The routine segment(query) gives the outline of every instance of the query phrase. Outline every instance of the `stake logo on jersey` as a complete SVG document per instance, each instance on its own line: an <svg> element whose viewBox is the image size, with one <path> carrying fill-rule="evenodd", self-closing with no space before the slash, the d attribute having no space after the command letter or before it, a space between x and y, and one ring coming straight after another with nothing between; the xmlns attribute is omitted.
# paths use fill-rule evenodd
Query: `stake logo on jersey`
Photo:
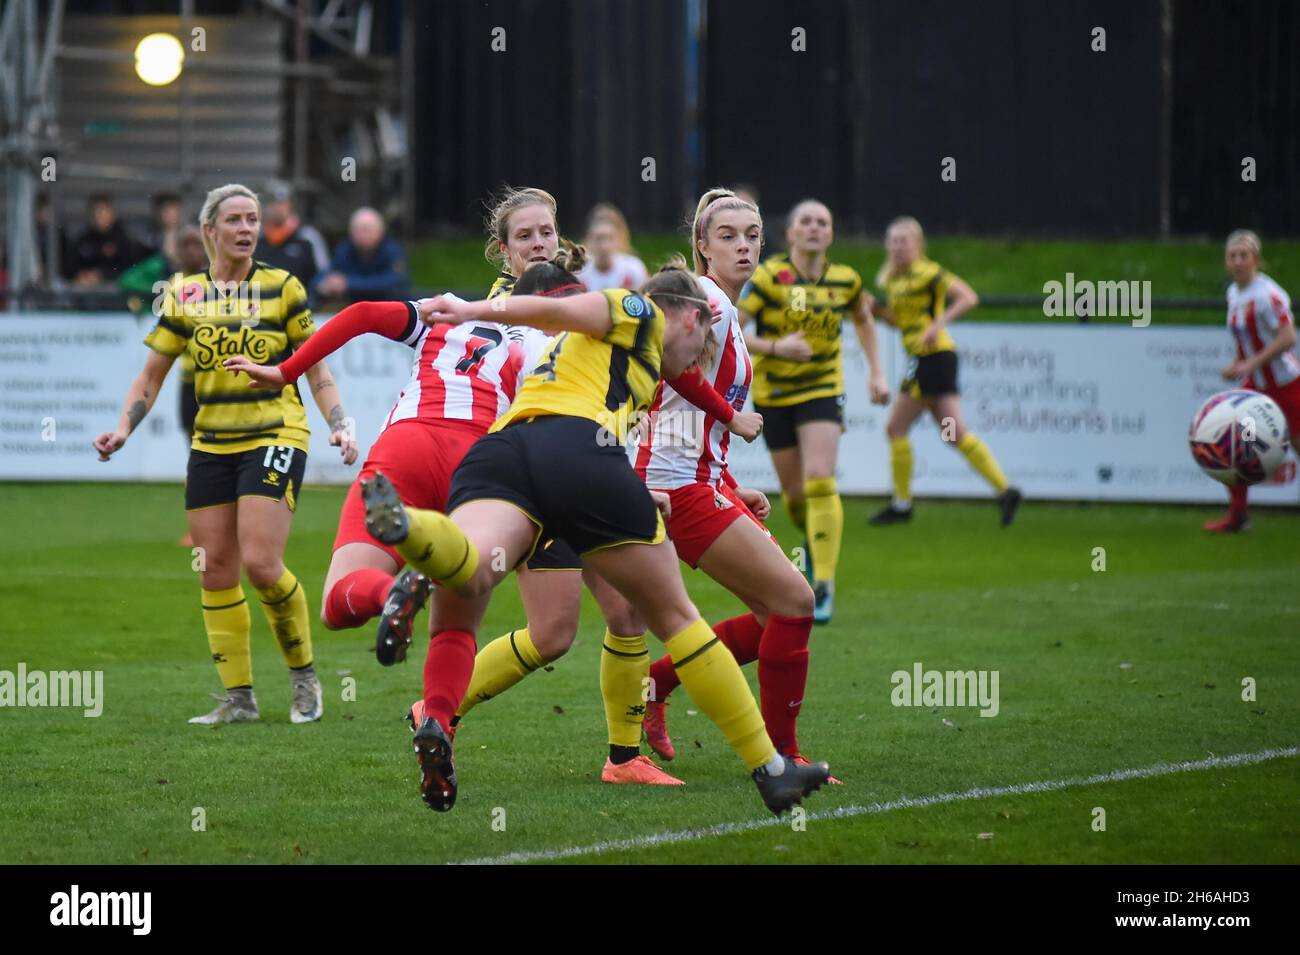
<svg viewBox="0 0 1300 955"><path fill-rule="evenodd" d="M527 368L540 357L548 337L536 330L481 321L462 325L436 324L430 328L418 320L413 302L406 332L399 340L417 351L410 376L384 426L409 418L438 419L463 422L482 433L511 406Z"/></svg>
<svg viewBox="0 0 1300 955"><path fill-rule="evenodd" d="M765 354L755 356L755 403L782 407L844 392L841 347L843 321L854 319L862 291L862 280L856 271L846 266L828 262L820 279L813 281L801 276L784 253L762 262L741 292L736 306L754 318L757 336L772 340L800 331L814 352L808 361L789 360Z"/></svg>
<svg viewBox="0 0 1300 955"><path fill-rule="evenodd" d="M197 412L192 443L195 449L216 453L234 453L268 445L282 445L306 451L309 435L307 419L295 384L287 384L282 390L252 388L249 379L224 370L223 359L241 354L260 364L278 365L315 331L305 290L299 280L285 271L255 263L241 283L215 283L207 272L174 280L160 302L158 323L145 339L146 345L161 353L174 356L187 355L193 361ZM223 297L228 286L256 290L256 296Z"/></svg>
<svg viewBox="0 0 1300 955"><path fill-rule="evenodd" d="M1293 323L1290 300L1286 292L1264 273L1258 273L1251 283L1241 289L1232 283L1227 292L1227 325L1235 341L1239 361L1254 356L1268 347L1282 327ZM1258 390L1271 390L1285 386L1300 377L1300 361L1292 348L1281 353L1254 373L1246 382Z"/></svg>
<svg viewBox="0 0 1300 955"><path fill-rule="evenodd" d="M648 487L673 489L697 482L716 484L724 468L731 434L724 424L693 405L666 383L661 384L650 413L650 427L636 454L636 469ZM736 308L712 279L699 276L700 286L710 300L721 305L722 316L710 329L716 345L710 367L702 369L707 380L737 411L743 408L754 374Z"/></svg>

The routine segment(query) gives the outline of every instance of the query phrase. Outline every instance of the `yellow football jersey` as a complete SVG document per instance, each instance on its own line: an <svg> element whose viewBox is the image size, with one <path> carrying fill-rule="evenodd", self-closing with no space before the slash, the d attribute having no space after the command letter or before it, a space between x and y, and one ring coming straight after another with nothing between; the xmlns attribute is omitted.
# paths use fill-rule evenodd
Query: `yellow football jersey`
<svg viewBox="0 0 1300 955"><path fill-rule="evenodd" d="M895 325L900 331L905 349L911 354L918 356L956 349L955 342L946 328L942 329L932 347L925 348L922 339L933 320L945 311L947 293L955 277L934 261L921 257L912 263L905 272L887 278L881 289L881 297Z"/></svg>
<svg viewBox="0 0 1300 955"><path fill-rule="evenodd" d="M515 421L542 415L563 415L593 419L624 442L628 428L651 405L660 377L664 334L664 314L648 297L623 289L604 290L613 324L608 334L599 339L580 333L564 332L555 338L548 355L525 379L509 411L495 422L490 431L498 431Z"/></svg>
<svg viewBox="0 0 1300 955"><path fill-rule="evenodd" d="M499 296L511 294L517 279L513 275L503 270L494 281L488 292L486 298L490 300Z"/></svg>
<svg viewBox="0 0 1300 955"><path fill-rule="evenodd" d="M175 280L161 302L159 321L144 341L149 347L172 357L187 354L193 360L198 410L191 447L213 453L233 453L270 445L290 446L306 452L310 433L304 408L295 384L289 383L280 391L265 388L253 389L247 376L236 376L222 368L223 359L241 354L260 364L278 365L315 331L302 282L287 272L256 263L237 290L219 288L207 271Z"/></svg>
<svg viewBox="0 0 1300 955"><path fill-rule="evenodd" d="M862 293L862 277L849 266L828 262L821 278L815 281L800 274L786 254L778 254L761 263L740 293L737 308L754 317L757 336L774 340L800 330L814 353L808 361L796 361L765 354L752 355L754 368L753 397L757 405L788 406L819 398L840 395L844 390L843 364L841 350L842 322L854 319Z"/></svg>

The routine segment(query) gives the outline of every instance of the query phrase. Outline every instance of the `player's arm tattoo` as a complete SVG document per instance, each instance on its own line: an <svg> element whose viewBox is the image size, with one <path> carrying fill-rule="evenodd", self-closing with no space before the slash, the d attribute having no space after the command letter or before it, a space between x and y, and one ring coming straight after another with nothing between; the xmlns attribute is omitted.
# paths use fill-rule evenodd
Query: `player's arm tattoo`
<svg viewBox="0 0 1300 955"><path fill-rule="evenodd" d="M127 410L127 416L129 427L129 433L133 433L136 428L147 414L147 403L149 396L147 389L143 394L143 397L134 402Z"/></svg>
<svg viewBox="0 0 1300 955"><path fill-rule="evenodd" d="M331 409L328 415L328 419L331 432L347 431L348 424L342 405L335 405Z"/></svg>
<svg viewBox="0 0 1300 955"><path fill-rule="evenodd" d="M335 383L330 377L326 376L312 384L313 393L318 394L328 387L335 387Z"/></svg>

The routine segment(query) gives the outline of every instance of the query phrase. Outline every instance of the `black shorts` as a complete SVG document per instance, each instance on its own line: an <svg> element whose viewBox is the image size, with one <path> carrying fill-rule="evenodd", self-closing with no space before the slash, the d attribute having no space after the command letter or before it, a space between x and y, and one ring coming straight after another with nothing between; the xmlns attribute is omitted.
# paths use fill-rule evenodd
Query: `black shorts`
<svg viewBox="0 0 1300 955"><path fill-rule="evenodd" d="M929 398L958 393L958 357L956 351L942 351L923 356L913 356L909 363L907 375L900 385L900 392L906 393L915 398Z"/></svg>
<svg viewBox="0 0 1300 955"><path fill-rule="evenodd" d="M245 496L254 496L285 500L291 511L295 510L304 475L307 456L306 451L286 446L266 446L238 452L220 454L191 449L185 487L185 505L187 510L230 504Z"/></svg>
<svg viewBox="0 0 1300 955"><path fill-rule="evenodd" d="M572 547L563 539L552 537L539 542L526 562L526 566L529 571L582 570L582 559Z"/></svg>
<svg viewBox="0 0 1300 955"><path fill-rule="evenodd" d="M562 541L578 554L630 542L657 543L667 538L664 524L646 488L634 471L621 444L599 442L602 427L590 419L567 416L541 416L512 424L477 441L463 459L453 477L447 508L448 514L473 500L500 500L519 508L539 530L526 558L530 563L539 551L551 550Z"/></svg>
<svg viewBox="0 0 1300 955"><path fill-rule="evenodd" d="M812 399L796 404L784 406L755 405L755 409L763 416L763 435L769 451L783 450L797 446L797 428L804 423L814 421L831 421L843 427L843 412L845 397L843 394Z"/></svg>

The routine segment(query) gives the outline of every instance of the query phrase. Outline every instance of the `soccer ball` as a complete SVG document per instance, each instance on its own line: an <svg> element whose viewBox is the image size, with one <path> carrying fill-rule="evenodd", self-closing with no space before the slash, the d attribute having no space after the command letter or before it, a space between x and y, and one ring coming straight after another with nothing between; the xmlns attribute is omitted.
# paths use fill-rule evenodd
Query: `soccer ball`
<svg viewBox="0 0 1300 955"><path fill-rule="evenodd" d="M1289 439L1286 421L1279 406L1270 398L1258 392L1246 390L1230 390L1212 396L1201 406L1192 419L1189 435L1190 450L1197 463L1206 474L1228 486L1257 484L1269 478L1282 463L1286 455Z"/></svg>

